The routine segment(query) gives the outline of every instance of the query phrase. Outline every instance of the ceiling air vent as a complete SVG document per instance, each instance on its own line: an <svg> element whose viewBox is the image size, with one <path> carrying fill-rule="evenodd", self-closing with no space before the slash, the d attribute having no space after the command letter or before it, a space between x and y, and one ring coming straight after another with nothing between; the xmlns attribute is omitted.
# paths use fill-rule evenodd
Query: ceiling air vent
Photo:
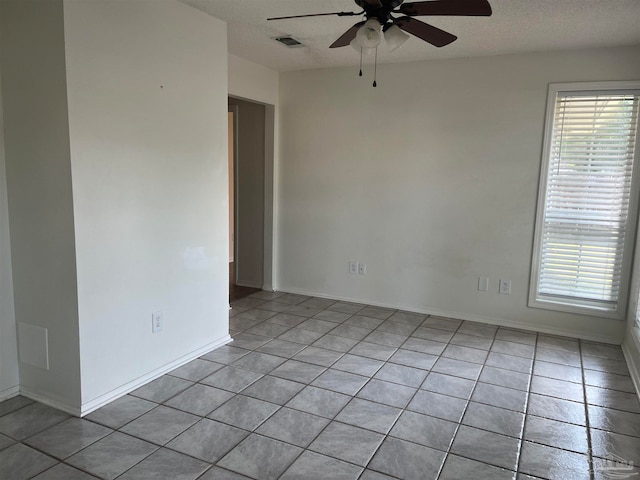
<svg viewBox="0 0 640 480"><path fill-rule="evenodd" d="M297 48L305 46L302 43L290 36L280 36L282 37L278 37L272 38L276 41L284 45L289 48Z"/></svg>

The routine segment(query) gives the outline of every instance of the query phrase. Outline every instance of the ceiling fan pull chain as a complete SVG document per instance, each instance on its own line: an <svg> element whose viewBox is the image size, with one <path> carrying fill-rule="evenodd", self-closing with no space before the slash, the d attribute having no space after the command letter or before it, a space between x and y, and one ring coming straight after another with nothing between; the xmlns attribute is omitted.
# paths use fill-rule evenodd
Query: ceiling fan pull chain
<svg viewBox="0 0 640 480"><path fill-rule="evenodd" d="M362 77L363 75L362 67L363 57L363 47L361 47L360 50L360 65L359 76Z"/></svg>
<svg viewBox="0 0 640 480"><path fill-rule="evenodd" d="M373 87L377 87L377 65L378 51L378 47L376 47L375 52L374 72L374 76Z"/></svg>

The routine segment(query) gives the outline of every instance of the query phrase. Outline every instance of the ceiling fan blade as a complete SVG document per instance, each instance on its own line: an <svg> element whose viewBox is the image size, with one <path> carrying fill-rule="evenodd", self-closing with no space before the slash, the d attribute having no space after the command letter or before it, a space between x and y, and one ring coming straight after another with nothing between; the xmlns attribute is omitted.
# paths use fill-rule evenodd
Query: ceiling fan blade
<svg viewBox="0 0 640 480"><path fill-rule="evenodd" d="M278 17L267 18L268 21L277 20L291 19L298 18L312 17L325 16L355 16L360 15L365 12L356 13L358 12L333 12L329 13L311 14L290 16Z"/></svg>
<svg viewBox="0 0 640 480"><path fill-rule="evenodd" d="M433 0L426 1L407 3L400 6L399 12L411 16L445 15L464 16L491 16L492 12L492 8L487 0Z"/></svg>
<svg viewBox="0 0 640 480"><path fill-rule="evenodd" d="M457 39L456 36L419 20L409 17L402 17L394 22L401 29L416 36L429 43L437 47L442 47L451 43Z"/></svg>
<svg viewBox="0 0 640 480"><path fill-rule="evenodd" d="M351 43L352 40L356 38L356 33L357 35L358 29L366 22L359 22L354 25L348 30L329 47L331 48L335 48L347 46Z"/></svg>

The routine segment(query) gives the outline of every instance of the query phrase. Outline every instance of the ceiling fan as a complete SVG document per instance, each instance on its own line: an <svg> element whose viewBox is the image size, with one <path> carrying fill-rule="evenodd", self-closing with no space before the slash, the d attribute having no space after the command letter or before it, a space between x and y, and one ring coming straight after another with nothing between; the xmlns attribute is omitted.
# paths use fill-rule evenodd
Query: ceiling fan
<svg viewBox="0 0 640 480"><path fill-rule="evenodd" d="M355 24L333 43L329 48L336 48L351 45L358 49L375 48L379 44L382 30L391 49L395 49L409 37L400 30L411 34L437 47L442 47L454 41L458 38L452 34L414 18L418 16L489 16L493 13L491 7L487 0L431 0L415 2L405 4L403 0L355 0L355 3L364 10L360 12L337 12L279 17L270 18L266 20L276 20L320 16L364 16L364 20Z"/></svg>

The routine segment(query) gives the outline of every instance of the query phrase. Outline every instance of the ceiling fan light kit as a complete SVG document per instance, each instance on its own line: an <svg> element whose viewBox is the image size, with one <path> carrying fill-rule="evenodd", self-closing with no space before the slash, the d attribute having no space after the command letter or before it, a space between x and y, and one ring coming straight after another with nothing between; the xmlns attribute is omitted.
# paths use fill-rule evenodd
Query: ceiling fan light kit
<svg viewBox="0 0 640 480"><path fill-rule="evenodd" d="M406 42L410 37L410 36L401 30L398 26L394 24L387 28L384 33L385 40L390 51L394 51Z"/></svg>
<svg viewBox="0 0 640 480"><path fill-rule="evenodd" d="M365 22L365 24L358 29L355 40L357 45L358 45L364 49L370 49L377 48L381 42L382 36L382 26L378 20L373 17Z"/></svg>
<svg viewBox="0 0 640 480"><path fill-rule="evenodd" d="M377 49L382 39L383 34L390 51L394 51L410 38L409 33L437 47L442 47L451 43L456 40L456 36L412 17L419 16L489 16L493 13L488 0L433 0L421 1L404 4L404 0L354 0L363 12L337 12L269 18L268 20L280 20L292 18L333 15L340 16L363 16L365 20L355 24L333 43L329 48L337 48L350 45L360 53L362 66L362 55L371 53L375 54L377 68ZM377 86L374 75L373 87ZM396 17L397 13L403 16Z"/></svg>
<svg viewBox="0 0 640 480"><path fill-rule="evenodd" d="M363 55L366 56L374 55L376 51L377 47L363 47L358 43L357 39L354 39L350 44L354 50Z"/></svg>

